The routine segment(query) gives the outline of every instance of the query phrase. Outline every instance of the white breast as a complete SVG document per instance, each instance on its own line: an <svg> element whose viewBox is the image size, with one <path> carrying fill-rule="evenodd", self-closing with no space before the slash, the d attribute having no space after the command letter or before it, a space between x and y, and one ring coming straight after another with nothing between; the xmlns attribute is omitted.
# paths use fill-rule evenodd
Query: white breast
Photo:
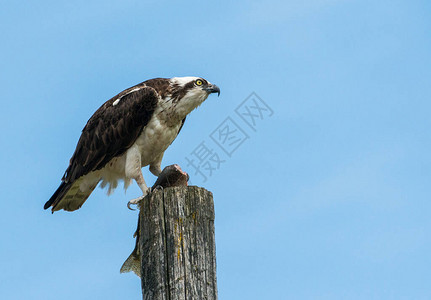
<svg viewBox="0 0 431 300"><path fill-rule="evenodd" d="M168 126L160 117L160 115L156 112L151 119L138 138L135 143L138 147L140 151L141 155L141 161L142 167L146 166L156 161L157 158L166 150L176 137L181 126L181 122L172 126Z"/></svg>
<svg viewBox="0 0 431 300"><path fill-rule="evenodd" d="M177 124L169 126L163 120L164 116L160 114L160 110L156 110L148 124L144 128L142 132L135 142L132 148L137 147L141 156L141 168L156 162L173 141L176 137L181 126L181 121ZM124 180L125 188L131 183L131 177L126 175L126 164L127 150L124 154L111 160L104 168L98 171L90 173L87 177L90 179L98 180L102 180L101 188L102 187L109 185L108 195L118 186L118 180Z"/></svg>

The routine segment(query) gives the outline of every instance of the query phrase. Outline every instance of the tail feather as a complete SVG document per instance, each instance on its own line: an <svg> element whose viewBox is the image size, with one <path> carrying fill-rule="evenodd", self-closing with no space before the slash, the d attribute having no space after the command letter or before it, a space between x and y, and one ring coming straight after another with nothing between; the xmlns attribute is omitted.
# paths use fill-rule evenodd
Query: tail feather
<svg viewBox="0 0 431 300"><path fill-rule="evenodd" d="M67 211L73 211L79 209L87 199L95 188L98 182L86 188L85 191L81 191L80 186L82 178L72 183L65 183L63 182L53 195L47 202L44 207L46 209L52 206L52 212L57 211L63 209Z"/></svg>
<svg viewBox="0 0 431 300"><path fill-rule="evenodd" d="M44 208L45 210L52 206L55 206L64 196L67 193L71 186L71 184L69 183L62 182L58 188L47 202L45 203Z"/></svg>

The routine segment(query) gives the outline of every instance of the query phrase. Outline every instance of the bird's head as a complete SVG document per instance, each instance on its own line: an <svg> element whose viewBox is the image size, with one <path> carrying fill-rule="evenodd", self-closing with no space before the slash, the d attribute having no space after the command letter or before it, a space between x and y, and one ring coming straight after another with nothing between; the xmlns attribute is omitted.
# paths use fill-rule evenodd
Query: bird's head
<svg viewBox="0 0 431 300"><path fill-rule="evenodd" d="M176 113L181 117L184 117L194 109L204 102L211 93L215 93L220 94L220 90L219 87L202 78L198 77L175 77L170 79L170 91L171 89L170 100Z"/></svg>

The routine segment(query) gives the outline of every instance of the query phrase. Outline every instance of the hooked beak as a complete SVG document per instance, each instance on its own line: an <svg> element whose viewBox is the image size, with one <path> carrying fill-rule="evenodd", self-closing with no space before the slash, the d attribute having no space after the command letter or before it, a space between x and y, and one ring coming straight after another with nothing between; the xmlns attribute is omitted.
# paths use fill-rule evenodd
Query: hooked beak
<svg viewBox="0 0 431 300"><path fill-rule="evenodd" d="M219 97L220 93L220 90L218 86L211 84L204 88L204 90L208 93L217 93Z"/></svg>

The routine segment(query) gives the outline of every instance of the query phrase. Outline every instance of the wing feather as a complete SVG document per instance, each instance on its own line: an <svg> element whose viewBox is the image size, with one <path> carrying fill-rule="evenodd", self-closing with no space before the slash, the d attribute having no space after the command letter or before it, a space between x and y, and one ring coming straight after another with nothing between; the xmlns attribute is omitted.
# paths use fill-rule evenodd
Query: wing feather
<svg viewBox="0 0 431 300"><path fill-rule="evenodd" d="M85 194L80 194L73 190L73 188L79 188L77 180L88 173L101 169L110 161L115 157L119 156L132 146L138 137L142 130L148 123L152 116L158 103L159 95L155 89L145 84L153 82L151 80L127 89L103 104L92 116L83 129L75 150L72 156L68 167L62 179L61 185L44 206L45 209L52 207L52 211L61 209L70 210L74 210L79 208L89 196L97 183ZM157 79L156 82L161 83L164 79Z"/></svg>
<svg viewBox="0 0 431 300"><path fill-rule="evenodd" d="M149 121L156 107L158 100L158 95L155 89L151 87L143 85L139 85L126 90L104 103L93 115L89 120L83 130L75 151L70 160L70 163L63 177L63 181L68 182L72 182L89 172L101 169L112 159L124 153L135 141L144 127ZM116 105L113 105L116 100Z"/></svg>

